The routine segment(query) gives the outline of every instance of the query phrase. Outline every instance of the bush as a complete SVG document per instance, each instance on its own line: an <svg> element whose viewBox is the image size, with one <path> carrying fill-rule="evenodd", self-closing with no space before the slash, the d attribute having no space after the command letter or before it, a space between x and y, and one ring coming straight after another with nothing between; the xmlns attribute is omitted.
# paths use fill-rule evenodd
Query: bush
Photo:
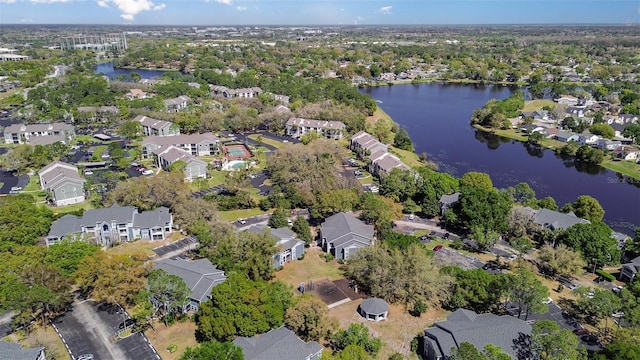
<svg viewBox="0 0 640 360"><path fill-rule="evenodd" d="M305 256L305 253L301 254L298 258L298 260L303 260Z"/></svg>
<svg viewBox="0 0 640 360"><path fill-rule="evenodd" d="M411 315L416 317L420 317L423 313L427 311L428 307L428 305L421 299L419 299L415 301Z"/></svg>
<svg viewBox="0 0 640 360"><path fill-rule="evenodd" d="M333 260L334 258L334 256L330 253L326 253L324 256L326 262L329 262Z"/></svg>
<svg viewBox="0 0 640 360"><path fill-rule="evenodd" d="M176 344L171 344L166 347L168 348L166 348L169 353L173 353L177 351L178 347Z"/></svg>
<svg viewBox="0 0 640 360"><path fill-rule="evenodd" d="M603 270L599 269L598 269L594 272L598 275L604 278L610 282L612 282L616 280L615 276Z"/></svg>

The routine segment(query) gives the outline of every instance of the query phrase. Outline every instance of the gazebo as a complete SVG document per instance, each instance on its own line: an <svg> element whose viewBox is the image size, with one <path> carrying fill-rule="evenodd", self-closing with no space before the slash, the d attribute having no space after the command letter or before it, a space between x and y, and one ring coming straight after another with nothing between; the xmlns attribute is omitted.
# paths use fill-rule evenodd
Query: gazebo
<svg viewBox="0 0 640 360"><path fill-rule="evenodd" d="M368 320L373 321L378 321L385 320L388 315L388 303L382 299L378 298L368 298L363 300L358 309L359 314Z"/></svg>

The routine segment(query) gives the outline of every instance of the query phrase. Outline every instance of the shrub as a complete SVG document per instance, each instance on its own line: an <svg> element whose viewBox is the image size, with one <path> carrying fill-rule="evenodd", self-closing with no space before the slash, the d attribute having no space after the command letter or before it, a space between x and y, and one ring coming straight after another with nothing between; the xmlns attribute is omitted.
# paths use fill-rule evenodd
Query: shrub
<svg viewBox="0 0 640 360"><path fill-rule="evenodd" d="M599 269L598 269L594 272L598 275L604 278L610 282L614 281L616 280L615 276L603 270Z"/></svg>
<svg viewBox="0 0 640 360"><path fill-rule="evenodd" d="M170 353L174 353L176 350L177 352L178 346L175 344L171 344L167 346L167 351Z"/></svg>

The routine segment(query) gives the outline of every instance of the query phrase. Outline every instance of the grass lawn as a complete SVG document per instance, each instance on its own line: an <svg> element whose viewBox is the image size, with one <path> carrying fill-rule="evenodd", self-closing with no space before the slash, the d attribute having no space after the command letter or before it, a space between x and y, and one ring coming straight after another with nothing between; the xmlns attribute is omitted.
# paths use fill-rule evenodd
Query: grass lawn
<svg viewBox="0 0 640 360"><path fill-rule="evenodd" d="M609 159L605 159L601 164L601 166L627 176L640 180L640 164L637 164L632 161L616 161Z"/></svg>
<svg viewBox="0 0 640 360"><path fill-rule="evenodd" d="M44 347L47 359L53 359L64 360L71 359L62 341L53 328L50 326L43 327L39 325L35 325L31 333L27 335L22 331L18 331L4 338L5 339L12 342L18 342L26 348L39 347Z"/></svg>
<svg viewBox="0 0 640 360"><path fill-rule="evenodd" d="M188 319L186 322L176 322L172 325L168 327L161 323L154 323L155 330L149 328L145 333L145 334L163 360L174 360L180 357L187 347L194 347L198 345L195 336L196 324ZM171 353L166 349L172 344L177 345L177 350Z"/></svg>
<svg viewBox="0 0 640 360"><path fill-rule="evenodd" d="M93 207L89 200L84 202L60 207L49 207L54 213L55 214L61 215L78 211L78 210L82 209L86 210L94 208Z"/></svg>
<svg viewBox="0 0 640 360"><path fill-rule="evenodd" d="M283 143L280 142L257 134L253 134L248 136L249 138L258 142L259 143L266 144L272 146L276 148L279 148L283 146Z"/></svg>
<svg viewBox="0 0 640 360"><path fill-rule="evenodd" d="M373 115L367 117L365 123L367 128L369 126L374 126L377 121L380 120L389 121L393 122L392 118L383 110L378 106L375 111Z"/></svg>
<svg viewBox="0 0 640 360"><path fill-rule="evenodd" d="M143 253L150 257L154 257L155 253L151 250L157 247L168 244L183 238L183 235L178 232L175 232L168 236L166 240L162 241L142 240L138 240L130 242L122 243L116 246L107 249L108 252L117 255L128 254Z"/></svg>
<svg viewBox="0 0 640 360"><path fill-rule="evenodd" d="M232 222L240 218L246 218L265 214L270 211L264 211L258 208L252 209L233 210L227 211L220 211L220 219L223 221Z"/></svg>
<svg viewBox="0 0 640 360"><path fill-rule="evenodd" d="M97 161L98 162L103 160L101 157L103 153L108 147L105 145L99 145L101 146L96 146L93 151L95 151L94 152L91 157L92 162L93 161Z"/></svg>
<svg viewBox="0 0 640 360"><path fill-rule="evenodd" d="M398 156L402 162L403 162L407 165L412 168L422 167L426 165L426 163L420 160L417 154L411 151L404 150L391 146L389 148L390 152Z"/></svg>
<svg viewBox="0 0 640 360"><path fill-rule="evenodd" d="M548 99L539 99L537 100L525 101L525 104L523 109L521 110L524 112L529 112L542 109L544 106L548 106L552 108L557 104L552 100Z"/></svg>
<svg viewBox="0 0 640 360"><path fill-rule="evenodd" d="M29 183L24 187L23 192L36 191L41 191L39 177L36 175L29 177Z"/></svg>
<svg viewBox="0 0 640 360"><path fill-rule="evenodd" d="M280 280L296 288L302 282L306 283L310 280L316 280L325 279L336 280L344 277L339 264L335 261L326 262L320 255L325 253L318 246L314 246L305 249L305 255L304 259L297 261L293 261L285 264L283 268L275 273L275 279Z"/></svg>
<svg viewBox="0 0 640 360"><path fill-rule="evenodd" d="M87 143L98 142L102 142L102 141L90 135L78 135L75 137L75 141L76 143L80 141L86 144Z"/></svg>

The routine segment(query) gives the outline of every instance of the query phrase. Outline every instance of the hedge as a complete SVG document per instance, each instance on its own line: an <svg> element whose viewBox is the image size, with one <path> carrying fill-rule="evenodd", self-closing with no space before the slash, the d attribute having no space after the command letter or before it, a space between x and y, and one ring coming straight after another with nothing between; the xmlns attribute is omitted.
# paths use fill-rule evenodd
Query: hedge
<svg viewBox="0 0 640 360"><path fill-rule="evenodd" d="M598 275L602 277L611 282L616 280L616 277L613 275L603 270L599 269L598 269L594 272Z"/></svg>

